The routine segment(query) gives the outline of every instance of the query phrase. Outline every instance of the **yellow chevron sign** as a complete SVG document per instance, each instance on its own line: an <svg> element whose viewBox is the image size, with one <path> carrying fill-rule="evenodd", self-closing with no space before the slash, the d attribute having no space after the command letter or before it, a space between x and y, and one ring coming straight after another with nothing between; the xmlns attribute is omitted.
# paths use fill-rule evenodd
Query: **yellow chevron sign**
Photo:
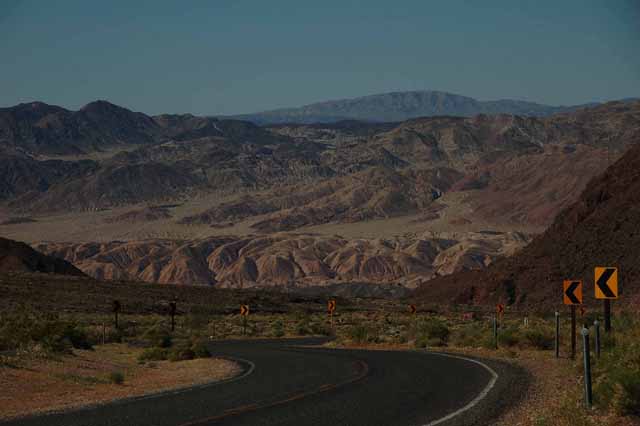
<svg viewBox="0 0 640 426"><path fill-rule="evenodd" d="M581 305L583 302L583 297L582 292L583 282L579 280L565 280L563 283L563 300L565 305Z"/></svg>
<svg viewBox="0 0 640 426"><path fill-rule="evenodd" d="M618 269L615 267L595 267L595 295L596 299L617 299L619 294L618 283Z"/></svg>
<svg viewBox="0 0 640 426"><path fill-rule="evenodd" d="M327 308L329 313L332 314L336 309L336 301L334 300L329 300L328 303Z"/></svg>
<svg viewBox="0 0 640 426"><path fill-rule="evenodd" d="M249 305L241 305L240 308L240 314L241 316L245 316L249 315L250 310L249 309Z"/></svg>

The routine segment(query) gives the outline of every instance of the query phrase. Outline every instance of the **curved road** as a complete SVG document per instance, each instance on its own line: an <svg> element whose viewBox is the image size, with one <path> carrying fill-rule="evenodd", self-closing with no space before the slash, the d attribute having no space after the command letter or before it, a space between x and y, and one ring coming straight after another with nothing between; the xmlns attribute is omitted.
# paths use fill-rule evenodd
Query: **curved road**
<svg viewBox="0 0 640 426"><path fill-rule="evenodd" d="M521 374L506 364L482 362L426 352L335 350L300 346L323 343L319 338L269 341L230 341L212 344L214 355L232 357L245 360L245 372L241 377L224 382L185 390L132 399L76 411L22 419L0 424L22 426L168 426L243 425L249 426L272 425L377 425L386 426L419 425L484 425L498 413L508 401L518 394L516 386L522 386Z"/></svg>

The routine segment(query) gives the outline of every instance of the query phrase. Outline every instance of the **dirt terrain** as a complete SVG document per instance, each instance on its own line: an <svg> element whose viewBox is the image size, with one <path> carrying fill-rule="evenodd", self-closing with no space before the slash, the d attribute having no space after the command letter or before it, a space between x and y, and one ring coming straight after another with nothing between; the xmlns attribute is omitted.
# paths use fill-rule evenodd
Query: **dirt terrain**
<svg viewBox="0 0 640 426"><path fill-rule="evenodd" d="M114 400L217 381L232 377L240 373L240 367L230 361L223 359L201 359L178 362L160 361L153 364L142 364L137 361L142 349L123 344L111 344L98 346L92 350L78 350L72 355L66 355L53 359L37 359L21 360L21 365L10 368L0 368L0 384L5 391L0 398L0 419L8 419L22 416L59 410L67 410L93 404L106 403ZM110 379L110 375L115 373L122 374L124 384L113 383Z"/></svg>

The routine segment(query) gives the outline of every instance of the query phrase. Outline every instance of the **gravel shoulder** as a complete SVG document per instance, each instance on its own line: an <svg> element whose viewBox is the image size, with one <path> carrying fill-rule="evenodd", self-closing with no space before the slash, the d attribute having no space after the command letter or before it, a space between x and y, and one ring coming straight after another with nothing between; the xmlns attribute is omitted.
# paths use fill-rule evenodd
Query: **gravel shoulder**
<svg viewBox="0 0 640 426"><path fill-rule="evenodd" d="M230 360L219 358L208 358L177 362L163 361L141 364L136 360L142 349L129 347L123 344L109 344L98 346L92 351L74 350L73 354L52 358L21 360L17 357L7 358L0 366L0 387L4 390L0 395L0 419L4 420L36 414L78 408L85 406L105 403L117 400L229 379L240 374L243 370L241 366ZM119 376L123 379L123 383L117 383Z"/></svg>

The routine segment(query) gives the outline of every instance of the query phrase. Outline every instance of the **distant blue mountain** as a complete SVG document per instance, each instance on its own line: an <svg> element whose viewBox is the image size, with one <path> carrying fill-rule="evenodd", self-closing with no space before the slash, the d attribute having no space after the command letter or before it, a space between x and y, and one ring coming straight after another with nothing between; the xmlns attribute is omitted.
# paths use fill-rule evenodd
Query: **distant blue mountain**
<svg viewBox="0 0 640 426"><path fill-rule="evenodd" d="M235 118L252 121L257 124L307 123L327 123L345 120L357 120L379 122L402 121L411 118L429 116L470 116L480 114L499 114L503 113L530 116L546 116L562 112L568 112L581 108L597 105L599 103L593 103L571 106L551 106L531 102L514 100L480 101L469 97L438 91L408 91L372 95L362 97L321 102L294 108L287 108L233 116Z"/></svg>

